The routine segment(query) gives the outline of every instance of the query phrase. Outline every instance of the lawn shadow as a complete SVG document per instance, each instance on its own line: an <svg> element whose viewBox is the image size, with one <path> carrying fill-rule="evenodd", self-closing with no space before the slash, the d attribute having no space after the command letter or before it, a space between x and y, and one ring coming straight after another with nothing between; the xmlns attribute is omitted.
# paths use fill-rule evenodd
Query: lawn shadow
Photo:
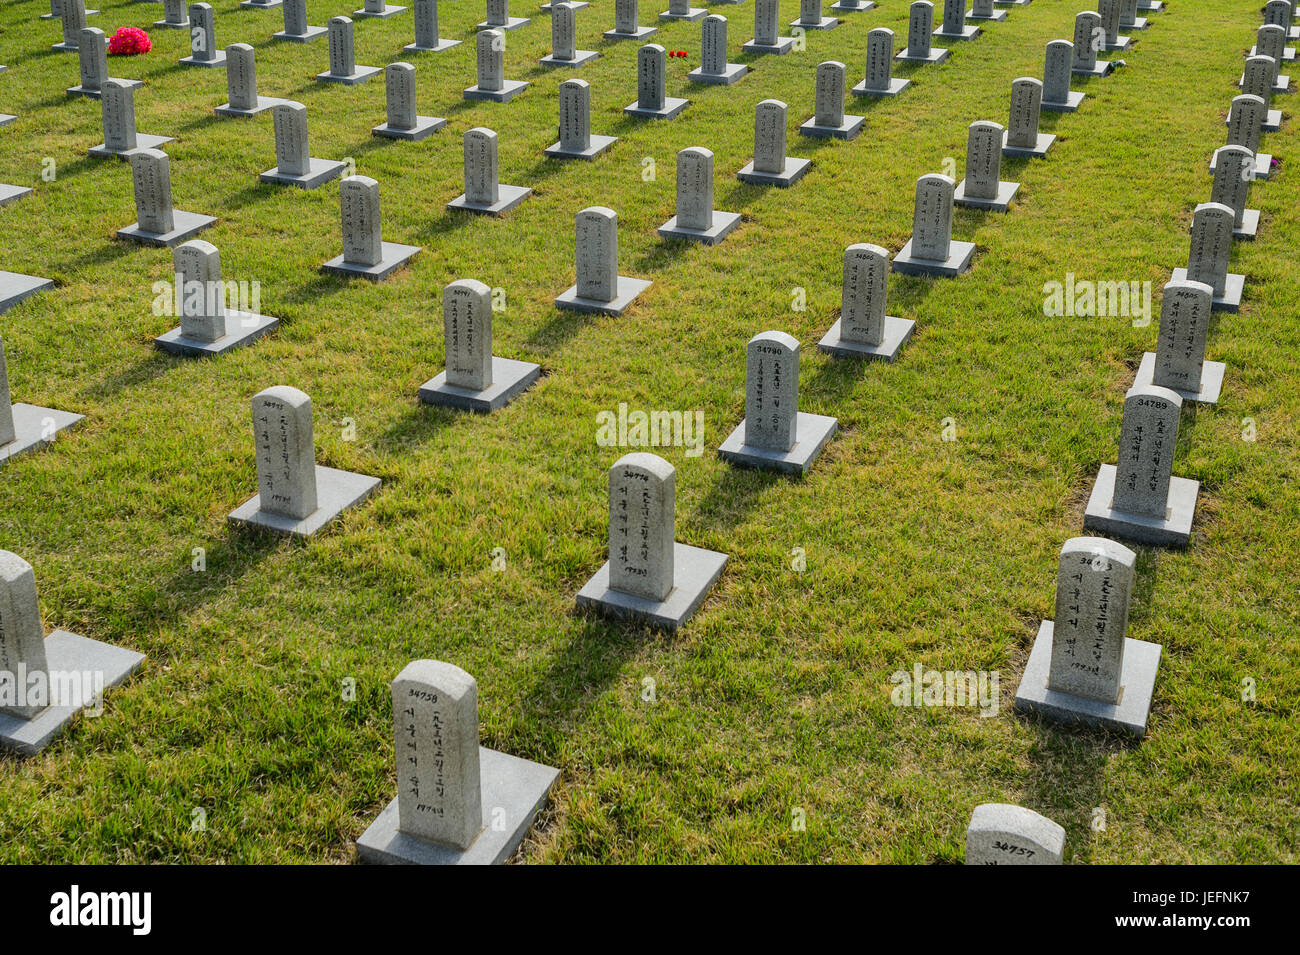
<svg viewBox="0 0 1300 955"><path fill-rule="evenodd" d="M733 530L743 524L769 488L783 481L798 481L799 478L772 471L728 465L721 477L709 490L701 501L693 516L702 527L711 531ZM733 426L724 427L725 434L730 434ZM710 447L705 453L716 453L716 447Z"/></svg>
<svg viewBox="0 0 1300 955"><path fill-rule="evenodd" d="M475 412L460 410L448 407L427 404L414 397L414 404L409 413L400 418L386 431L373 442L375 451L387 454L400 453L425 446L442 432L469 417L475 416Z"/></svg>
<svg viewBox="0 0 1300 955"><path fill-rule="evenodd" d="M529 350L543 357L551 355L600 316L594 313L586 313L554 307L552 316L529 336L524 343Z"/></svg>
<svg viewBox="0 0 1300 955"><path fill-rule="evenodd" d="M173 368L188 360L170 355L151 347L151 351L148 357L115 374L101 382L91 384L81 390L80 396L88 400L104 401L116 396L119 392L151 383Z"/></svg>

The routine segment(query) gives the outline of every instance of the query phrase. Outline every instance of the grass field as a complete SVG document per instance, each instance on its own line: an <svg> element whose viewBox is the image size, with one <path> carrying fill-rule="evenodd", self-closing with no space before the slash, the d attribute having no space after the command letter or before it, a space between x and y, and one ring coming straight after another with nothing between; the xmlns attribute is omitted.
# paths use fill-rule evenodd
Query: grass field
<svg viewBox="0 0 1300 955"><path fill-rule="evenodd" d="M146 26L156 47L145 57L109 60L111 74L145 80L136 97L139 131L168 135L176 208L220 217L202 237L220 247L226 278L260 282L263 312L284 319L278 335L214 361L175 360L150 346L175 321L154 315L152 283L171 278L170 254L112 238L135 218L128 165L85 156L101 140L99 104L63 95L78 73L42 0L17 0L0 8L0 110L20 117L0 133L0 181L36 186L36 195L0 212L0 268L52 277L59 285L0 318L14 399L84 413L82 427L0 471L0 544L34 564L46 623L148 653L145 670L36 759L0 758L0 862L339 862L396 789L387 684L411 658L447 659L478 678L483 744L561 768L550 806L517 858L527 862L958 862L973 806L1003 800L1038 810L1067 828L1067 862L1300 862L1298 581L1300 374L1297 181L1287 164L1251 191L1261 236L1234 249L1232 270L1248 277L1240 315L1215 315L1207 357L1229 367L1221 403L1184 412L1174 473L1202 482L1193 540L1186 552L1143 551L1128 636L1164 644L1148 738L1139 745L1013 715L1010 705L1040 619L1052 615L1058 549L1081 531L1083 506L1100 462L1115 462L1123 396L1157 332L1159 289L1186 259L1192 208L1210 197L1209 161L1259 18L1259 0L1170 0L1111 78L1074 84L1088 95L1078 114L1042 118L1060 138L1047 159L1003 163L1022 190L1008 215L956 211L954 237L978 244L973 271L955 281L891 277L889 313L918 322L896 365L828 360L814 345L837 316L843 248L858 241L898 250L909 237L916 177L963 166L968 123L1005 118L1013 78L1041 75L1046 42L1071 36L1080 1L1034 0L935 67L897 69L917 82L897 100L848 102L867 127L853 143L802 140L794 128L812 113L815 63L839 58L860 81L868 29L886 25L905 43L907 3L887 0L785 57L748 57L754 6L728 6L731 57L754 71L730 89L689 86L699 55L699 23L663 23L653 41L691 54L669 62L668 93L692 100L674 122L630 121L637 43L606 43L613 3L597 0L579 14L579 46L602 54L577 74L592 84L592 130L620 140L594 164L548 160L564 73L535 65L550 48L549 19L521 0L511 10L535 21L508 36L506 75L533 84L510 104L467 103L481 2L442 3L441 35L467 40L449 53L416 56L420 112L449 118L445 130L418 145L371 138L384 113L383 77L352 89L314 82L328 48L270 42L281 16L215 0L217 42L255 45L261 93L307 104L313 156L345 158L380 183L386 239L425 247L412 266L377 286L319 275L318 266L341 251L336 184L311 192L258 184L274 160L271 118L217 119L225 71L180 68L186 33L151 29L161 5L105 0L90 26ZM619 406L704 412L704 455L654 448L677 467L677 540L731 555L712 597L676 638L574 614L574 594L605 558L606 469L626 450L598 445L596 415ZM318 462L383 477L379 494L306 546L232 532L225 515L256 491L248 398L273 383L297 386L314 399ZM713 452L744 414L744 344L769 328L802 341L801 410L838 416L840 432L804 480L730 469ZM417 406L417 386L442 368L441 287L463 277L505 289L508 308L495 316L495 354L542 363L545 378L502 412L480 417ZM620 215L620 272L655 282L622 319L557 312L552 299L574 282L574 213L604 204ZM673 214L675 151L694 144L716 153L716 208L745 214L740 228L715 249L660 242L654 230ZM462 191L461 134L480 124L500 133L501 182L532 186L535 195L504 220L450 214L444 204ZM923 667L999 672L1001 710L895 708L890 674ZM770 96L790 103L790 152L815 164L791 190L744 186L733 175L752 155L753 107ZM1044 317L1045 283L1076 279L1151 282L1154 319ZM405 57L411 13L356 24L357 63L381 66ZM1287 120L1261 147L1286 162L1297 129L1288 97L1274 97ZM312 0L310 23L357 9L358 0ZM668 4L642 0L642 24Z"/></svg>

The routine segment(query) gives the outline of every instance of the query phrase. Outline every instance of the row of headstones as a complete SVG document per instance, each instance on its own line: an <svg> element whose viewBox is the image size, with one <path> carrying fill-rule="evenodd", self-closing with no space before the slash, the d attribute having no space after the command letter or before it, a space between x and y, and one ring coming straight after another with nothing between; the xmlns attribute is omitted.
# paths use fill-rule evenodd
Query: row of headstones
<svg viewBox="0 0 1300 955"><path fill-rule="evenodd" d="M1200 484L1172 474L1183 401L1215 404L1224 380L1224 364L1204 360L1210 316L1213 310L1237 311L1244 279L1227 271L1233 239L1253 238L1259 215L1246 216L1246 193L1252 179L1267 177L1268 162L1260 163L1255 152L1269 95L1282 84L1277 75L1283 53L1278 34L1288 33L1295 12L1289 0L1275 0L1239 83L1255 91L1235 97L1229 116L1229 145L1214 152L1212 199L1194 210L1188 267L1177 269L1164 289L1156 351L1144 355L1132 388L1126 393L1117 465L1102 465L1085 512L1084 528L1155 546L1184 546L1189 539ZM1125 638L1128 605L1135 574L1135 553L1116 542L1096 537L1072 539L1063 548L1059 565L1055 621L1043 622L1016 696L1016 707L1058 719L1095 723L1126 730L1139 738L1144 735L1161 649L1157 644ZM1261 48L1278 53L1278 59L1258 53Z"/></svg>

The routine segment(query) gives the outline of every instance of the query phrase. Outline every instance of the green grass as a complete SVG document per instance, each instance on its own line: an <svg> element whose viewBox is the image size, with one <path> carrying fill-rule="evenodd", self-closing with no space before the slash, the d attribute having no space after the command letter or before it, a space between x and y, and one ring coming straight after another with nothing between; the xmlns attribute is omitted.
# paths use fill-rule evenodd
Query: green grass
<svg viewBox="0 0 1300 955"><path fill-rule="evenodd" d="M1014 716L1009 707L1039 621L1052 613L1057 552L1080 525L1097 465L1115 460L1124 392L1157 331L1122 318L1044 318L1044 283L1077 278L1163 284L1186 257L1192 208L1209 197L1208 156L1225 141L1224 119L1262 4L1245 0L1171 0L1110 79L1089 82L1078 114L1042 119L1060 138L1046 161L1006 161L1003 178L1023 183L1009 215L956 212L954 237L978 243L973 271L952 282L891 277L889 313L918 321L897 365L828 361L814 345L837 316L842 249L858 241L899 249L910 235L914 180L952 158L960 178L969 122L1005 119L1012 79L1041 74L1045 43L1070 36L1079 2L1039 0L928 68L900 99L848 105L868 122L853 143L803 141L793 129L812 113L814 64L835 57L860 81L868 29L888 25L905 42L907 4L893 0L808 39L808 51L750 60L738 47L752 35L752 5L729 7L731 57L755 68L734 88L689 87L684 74L698 63L699 24L663 24L654 40L692 55L669 63L668 91L692 102L672 123L629 121L637 44L603 42L613 5L600 0L579 14L579 45L603 54L578 74L593 85L592 129L620 141L595 163L548 161L564 73L535 66L550 45L548 18L514 0L533 25L508 35L507 75L533 84L510 105L465 103L481 2L443 3L442 35L468 40L450 52L416 57L420 112L449 117L447 129L418 145L371 138L384 113L382 77L354 89L315 83L327 46L271 43L281 15L217 2L217 42L256 45L261 92L307 103L313 156L344 158L380 182L386 239L425 247L412 266L378 286L321 276L317 267L340 250L336 185L309 192L257 183L274 162L271 119L215 119L225 72L177 67L186 35L153 29L151 55L109 62L112 74L136 78L139 131L169 135L176 207L220 217L203 237L221 248L226 279L260 281L263 311L284 319L278 335L215 361L177 361L150 346L173 322L151 313L152 283L171 276L169 254L112 239L134 216L128 165L84 155L101 138L99 104L62 94L77 78L76 56L47 51L60 33L41 0L19 0L0 9L0 109L21 118L0 132L0 181L36 185L37 195L0 212L2 268L52 277L60 285L0 318L15 399L85 413L76 432L0 471L0 543L35 565L46 623L148 653L146 669L36 759L0 759L0 862L340 862L395 789L387 683L413 657L450 660L478 678L483 744L561 768L550 807L518 858L535 862L959 862L970 809L985 800L1022 803L1063 824L1072 862L1297 862L1300 792L1297 427L1300 422L1296 181L1288 166L1250 194L1263 216L1259 240L1233 250L1248 287L1240 315L1216 317L1207 356L1229 366L1221 403L1184 412L1175 472L1203 482L1192 544L1185 552L1144 551L1128 635L1165 645L1147 740L1138 745ZM595 443L597 411L631 408L704 410L706 454L660 449L677 468L678 540L730 554L726 573L695 619L675 638L575 615L573 596L604 559L606 470L622 451ZM224 517L256 489L248 398L270 384L293 384L313 397L319 462L383 477L380 493L306 546L234 533ZM801 408L839 417L841 431L803 481L730 469L712 451L743 416L744 342L773 327L802 341ZM480 418L417 406L416 387L442 368L440 289L459 277L506 289L508 308L495 317L496 354L541 362L546 377L502 412ZM573 214L598 203L620 214L621 271L655 283L622 319L558 313L552 299L573 282ZM703 144L716 154L716 207L745 214L741 227L716 249L661 243L653 230L673 214L675 151ZM533 186L534 196L501 221L449 214L443 206L461 191L461 134L478 124L500 133L501 182ZM889 674L914 665L1000 672L1002 711L895 709ZM810 175L789 191L742 185L733 175L751 156L754 104L771 96L791 104L790 154L814 159ZM355 25L358 64L400 60L414 28L408 14ZM92 26L150 26L161 6L106 0ZM355 10L358 0L313 0L310 23ZM1297 129L1291 115L1263 148L1286 160ZM207 572L189 570L193 548L206 548ZM190 832L193 808L206 809L207 831ZM1107 829L1090 831L1094 806L1106 809ZM1257 702L1240 700L1245 677L1257 681ZM357 701L341 701L343 679L357 680ZM790 569L794 547L807 551L806 572ZM943 419L955 419L958 441L941 440ZM643 0L642 23L667 4Z"/></svg>

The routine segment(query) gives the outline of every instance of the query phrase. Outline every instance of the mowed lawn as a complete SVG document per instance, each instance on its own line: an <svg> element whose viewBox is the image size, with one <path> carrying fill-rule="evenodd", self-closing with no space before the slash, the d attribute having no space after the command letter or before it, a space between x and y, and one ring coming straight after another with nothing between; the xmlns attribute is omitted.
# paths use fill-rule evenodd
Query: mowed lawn
<svg viewBox="0 0 1300 955"><path fill-rule="evenodd" d="M358 64L416 63L420 113L448 117L445 130L417 145L371 137L385 110L382 76L351 89L312 81L327 65L327 43L272 43L282 15L215 1L218 44L254 44L262 93L307 104L312 155L354 162L380 184L385 239L425 247L411 266L378 286L321 276L318 266L341 251L337 183L309 192L257 183L274 161L271 113L246 122L212 116L225 97L225 71L180 68L187 34L152 28L161 5L103 0L90 26L148 28L154 52L109 62L111 74L146 81L136 98L139 131L167 135L176 208L220 217L201 237L220 247L227 279L260 282L262 311L284 320L278 335L213 361L176 360L151 346L175 321L154 314L152 284L171 277L170 253L113 239L135 217L128 165L85 156L101 138L99 103L63 95L77 80L77 56L48 50L60 34L44 0L16 0L0 10L0 110L20 117L0 132L0 181L36 186L35 196L0 211L0 268L52 277L59 286L0 317L14 399L83 413L87 420L48 449L0 469L0 544L34 564L46 623L148 653L146 668L36 759L0 758L0 862L350 862L358 836L396 791L388 683L413 658L449 660L478 678L482 744L561 768L550 805L516 859L526 862L960 862L971 808L989 800L1027 805L1067 828L1067 862L1297 862L1300 403L1295 136L1291 97L1275 97L1285 125L1263 143L1284 165L1250 192L1261 235L1234 248L1232 269L1248 279L1240 315L1216 315L1206 355L1229 368L1220 404L1184 410L1174 472L1202 482L1193 538L1185 552L1143 550L1128 636L1164 644L1148 736L1140 745L1021 717L1010 706L1040 620L1052 616L1058 550L1076 534L1098 464L1116 461L1123 396L1157 332L1159 289L1186 259L1192 208L1210 197L1208 165L1260 16L1260 0L1170 0L1111 78L1074 84L1088 94L1078 114L1042 117L1059 139L1046 160L1004 162L1003 177L1023 184L1008 215L957 210L953 237L978 244L973 270L956 281L890 277L888 314L917 320L916 333L895 365L829 360L814 347L838 315L843 248L865 241L898 251L910 235L915 178L963 168L968 123L1006 118L1012 79L1041 75L1046 42L1069 37L1084 0L1036 0L924 69L899 99L847 104L867 125L852 143L802 140L819 60L838 59L861 81L868 30L887 25L906 43L907 3L887 0L783 57L748 57L754 6L714 6L730 19L729 56L754 70L733 88L692 87L685 74L699 63L700 24L656 22L667 1L642 0L641 20L670 51L667 92L692 101L674 122L631 121L637 43L604 41L614 4L600 0L578 13L579 45L602 56L573 74L536 66L550 47L550 20L529 0L511 6L534 23L508 35L506 75L532 84L511 104L466 103L482 2L443 2L441 34L467 41L445 54L408 55L412 14L355 23ZM629 409L704 412L704 454L654 448L677 468L677 540L730 554L729 566L698 615L675 637L575 614L573 596L606 557L606 470L626 450L597 444L597 413ZM225 515L256 491L249 397L279 383L313 397L318 463L383 477L378 495L306 545L232 531ZM744 343L768 328L801 340L801 409L838 417L841 430L803 480L729 468L714 451L744 414ZM543 380L503 411L481 417L418 406L416 388L443 367L441 288L468 277L505 290L506 310L495 315L495 354L542 363ZM557 312L552 299L574 282L574 213L593 204L618 211L621 272L655 283L621 319ZM697 144L715 152L715 206L745 218L720 247L663 243L654 230L674 213L674 153ZM478 124L499 132L501 180L535 193L503 220L450 214L444 204L463 191L461 136ZM754 105L772 96L790 104L790 154L813 159L812 172L788 191L741 185L734 173L752 157ZM998 672L1001 708L895 708L890 674L923 668ZM1153 318L1044 316L1044 285L1075 279L1152 283ZM592 83L592 130L620 140L594 163L550 161L541 151L557 138L558 84L574 74ZM310 23L355 10L359 0L311 0Z"/></svg>

